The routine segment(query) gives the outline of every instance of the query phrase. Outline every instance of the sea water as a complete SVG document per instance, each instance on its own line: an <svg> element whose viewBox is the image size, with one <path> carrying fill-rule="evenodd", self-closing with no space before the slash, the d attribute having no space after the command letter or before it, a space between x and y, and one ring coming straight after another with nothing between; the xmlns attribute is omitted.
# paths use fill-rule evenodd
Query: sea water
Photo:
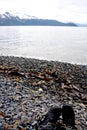
<svg viewBox="0 0 87 130"><path fill-rule="evenodd" d="M0 55L3 56L15 56L31 58L45 59L48 60L59 61L77 64L82 64L87 65L87 27L70 27L52 26L0 26Z"/></svg>

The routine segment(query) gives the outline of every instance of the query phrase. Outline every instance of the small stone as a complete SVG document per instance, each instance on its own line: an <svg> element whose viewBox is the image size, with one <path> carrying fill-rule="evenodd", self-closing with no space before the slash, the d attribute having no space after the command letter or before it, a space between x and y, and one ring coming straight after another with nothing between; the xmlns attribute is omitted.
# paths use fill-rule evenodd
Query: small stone
<svg viewBox="0 0 87 130"><path fill-rule="evenodd" d="M41 88L40 87L38 91L40 92L43 92L43 89Z"/></svg>
<svg viewBox="0 0 87 130"><path fill-rule="evenodd" d="M35 126L37 123L37 121L34 121L32 124L32 126Z"/></svg>
<svg viewBox="0 0 87 130"><path fill-rule="evenodd" d="M0 104L0 108L3 108L4 105L1 103Z"/></svg>
<svg viewBox="0 0 87 130"><path fill-rule="evenodd" d="M82 103L78 104L83 108L86 108L86 106Z"/></svg>
<svg viewBox="0 0 87 130"><path fill-rule="evenodd" d="M2 125L0 125L0 130L5 130L5 127Z"/></svg>
<svg viewBox="0 0 87 130"><path fill-rule="evenodd" d="M87 113L85 114L86 120L87 122Z"/></svg>

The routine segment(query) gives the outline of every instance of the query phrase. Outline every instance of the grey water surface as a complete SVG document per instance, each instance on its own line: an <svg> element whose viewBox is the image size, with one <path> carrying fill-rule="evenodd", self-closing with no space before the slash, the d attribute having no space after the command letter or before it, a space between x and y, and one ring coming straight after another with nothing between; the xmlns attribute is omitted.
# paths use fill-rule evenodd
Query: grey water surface
<svg viewBox="0 0 87 130"><path fill-rule="evenodd" d="M85 27L68 27L50 26L0 26L0 55L3 56L19 56L30 58L46 59L47 60L59 61L77 64L82 64L87 65L87 28Z"/></svg>

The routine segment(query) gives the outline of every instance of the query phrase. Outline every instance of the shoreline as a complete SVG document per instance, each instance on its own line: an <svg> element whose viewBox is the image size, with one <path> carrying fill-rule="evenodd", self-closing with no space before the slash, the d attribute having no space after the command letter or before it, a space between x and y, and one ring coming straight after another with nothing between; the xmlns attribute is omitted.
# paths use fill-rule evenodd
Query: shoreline
<svg viewBox="0 0 87 130"><path fill-rule="evenodd" d="M69 64L77 66L87 66L87 64L82 64L84 63L80 64L82 63L77 63L71 62L73 63L70 62L58 60L47 59L39 58L32 57L20 56L18 56L14 55L16 56L11 55L13 56L7 55L8 56L4 55L0 55L0 59L3 58L8 58L10 61L10 58L13 59L11 58L16 59L21 59L19 60L24 59L32 60L33 62L33 60L40 61L54 62L57 62L63 64Z"/></svg>
<svg viewBox="0 0 87 130"><path fill-rule="evenodd" d="M25 123L25 130L28 126L26 125L29 123L32 125L37 120L38 114L41 118L44 113L46 113L51 107L56 106L60 106L64 104L69 104L73 106L75 112L76 120L76 127L80 130L87 130L87 66L83 65L75 65L68 63L64 63L56 61L51 61L35 59L30 58L16 57L0 56L0 93L1 97L0 108L0 112L2 111L9 118L4 119L0 117L0 123L4 125L3 126L7 123L11 127L15 129L19 126L23 127L23 123Z"/></svg>
<svg viewBox="0 0 87 130"><path fill-rule="evenodd" d="M11 56L0 56L0 60L1 64L9 66L12 65L16 67L19 67L20 70L25 68L26 70L31 68L32 66L32 69L36 69L35 68L39 70L40 68L39 69L40 65L39 67L40 63L42 68L43 67L44 69L44 66L42 65L47 64L45 67L45 70L47 66L49 70L50 69L56 69L53 71L64 71L62 72L66 74L63 75L67 75L69 78L69 74L70 74L74 75L72 74L77 73L73 76L77 75L79 76L80 72L83 76L79 78L81 78L85 79L87 82L86 78L87 74L87 65L73 64L65 62L56 61L50 60L51 61L47 60L44 60L32 58L17 57ZM58 73L62 74L60 72L56 72ZM35 66L36 64L38 66ZM76 76L75 78L77 78ZM33 67L34 65L34 68Z"/></svg>
<svg viewBox="0 0 87 130"><path fill-rule="evenodd" d="M32 57L18 55L0 55L0 57L7 57L11 58L9 57L20 58L29 59L36 60L45 61L52 62L50 61L56 62L65 63L73 65L82 66L87 66L87 63L85 62L79 62L75 63L77 62L72 62L60 60L55 60L57 59L54 60L47 58L34 57L30 56Z"/></svg>

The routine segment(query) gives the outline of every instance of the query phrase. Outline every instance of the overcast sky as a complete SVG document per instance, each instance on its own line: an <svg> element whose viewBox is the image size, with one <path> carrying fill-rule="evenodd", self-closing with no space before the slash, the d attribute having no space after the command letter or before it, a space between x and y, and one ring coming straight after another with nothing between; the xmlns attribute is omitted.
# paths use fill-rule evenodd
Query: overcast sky
<svg viewBox="0 0 87 130"><path fill-rule="evenodd" d="M0 0L0 13L3 13L7 11L11 13L17 13L17 12L21 14L27 14L38 17L39 18L55 19L61 21L66 22L73 21L71 22L82 23L86 23L87 25L87 0Z"/></svg>

